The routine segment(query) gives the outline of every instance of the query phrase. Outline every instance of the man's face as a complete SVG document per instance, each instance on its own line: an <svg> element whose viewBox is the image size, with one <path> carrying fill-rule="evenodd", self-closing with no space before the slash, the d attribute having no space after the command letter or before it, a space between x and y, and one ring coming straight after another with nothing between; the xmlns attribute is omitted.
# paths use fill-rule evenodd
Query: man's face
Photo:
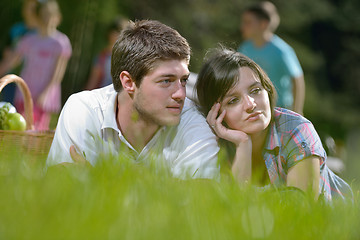
<svg viewBox="0 0 360 240"><path fill-rule="evenodd" d="M186 93L185 85L189 76L188 61L184 59L185 60L165 60L156 62L154 69L144 76L142 81L139 87L136 87L134 94L134 107L139 114L139 118L146 122L160 126L171 125L177 125L180 121L180 115L184 104Z"/></svg>
<svg viewBox="0 0 360 240"><path fill-rule="evenodd" d="M242 20L241 23L240 28L242 35L245 40L257 38L255 37L259 35L264 31L263 27L264 21L259 20L253 13L249 12L244 12L242 16Z"/></svg>

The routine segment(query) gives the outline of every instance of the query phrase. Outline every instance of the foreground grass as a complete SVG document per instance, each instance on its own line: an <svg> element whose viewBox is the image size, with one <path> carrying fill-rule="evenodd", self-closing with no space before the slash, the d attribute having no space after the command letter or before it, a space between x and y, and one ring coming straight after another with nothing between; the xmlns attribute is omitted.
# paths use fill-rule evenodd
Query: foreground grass
<svg viewBox="0 0 360 240"><path fill-rule="evenodd" d="M156 172L151 168L122 159L108 159L94 169L59 169L51 170L44 174L42 161L35 162L31 157L14 154L14 157L0 161L0 239L207 239L360 239L360 227L359 192L355 193L354 203L334 202L330 205L319 202L315 203L297 191L265 190L250 187L243 190L227 176L218 182L210 180L180 180L169 177L165 172Z"/></svg>

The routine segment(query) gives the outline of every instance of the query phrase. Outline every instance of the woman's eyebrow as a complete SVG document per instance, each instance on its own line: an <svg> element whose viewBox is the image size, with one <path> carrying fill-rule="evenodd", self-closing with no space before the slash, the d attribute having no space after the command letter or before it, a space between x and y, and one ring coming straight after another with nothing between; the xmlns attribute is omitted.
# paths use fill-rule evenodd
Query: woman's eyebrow
<svg viewBox="0 0 360 240"><path fill-rule="evenodd" d="M226 95L225 93L224 99L228 97L231 97L237 95L237 92L235 91L230 92L230 90Z"/></svg>
<svg viewBox="0 0 360 240"><path fill-rule="evenodd" d="M262 86L260 82L257 81L255 82L248 87L249 89L255 86Z"/></svg>

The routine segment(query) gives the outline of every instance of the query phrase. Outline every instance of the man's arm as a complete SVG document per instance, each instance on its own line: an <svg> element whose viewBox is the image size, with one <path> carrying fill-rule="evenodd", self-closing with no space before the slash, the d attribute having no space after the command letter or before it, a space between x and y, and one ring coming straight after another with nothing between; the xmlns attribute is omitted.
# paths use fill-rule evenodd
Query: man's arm
<svg viewBox="0 0 360 240"><path fill-rule="evenodd" d="M305 84L304 77L302 74L301 76L292 78L293 82L293 95L294 97L293 110L298 113L302 115L303 115L303 109L305 98Z"/></svg>
<svg viewBox="0 0 360 240"><path fill-rule="evenodd" d="M80 93L71 96L67 101L62 110L58 122L54 138L50 150L47 161L48 166L59 164L64 162L73 163L69 150L70 146L74 145L79 153L86 156L86 160L91 162L95 156L97 147L96 144L96 139L97 132L94 132L94 129L100 129L99 125L93 115L86 101L90 96Z"/></svg>

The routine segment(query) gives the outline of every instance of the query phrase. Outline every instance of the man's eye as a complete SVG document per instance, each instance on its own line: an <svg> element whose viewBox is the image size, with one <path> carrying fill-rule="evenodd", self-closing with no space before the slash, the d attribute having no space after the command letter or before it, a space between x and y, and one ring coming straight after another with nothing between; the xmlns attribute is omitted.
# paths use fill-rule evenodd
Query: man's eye
<svg viewBox="0 0 360 240"><path fill-rule="evenodd" d="M166 84L170 83L170 80L169 79L165 79L161 81L160 82L160 83L165 84Z"/></svg>
<svg viewBox="0 0 360 240"><path fill-rule="evenodd" d="M186 79L181 79L181 83L183 87L185 87L188 81L187 77Z"/></svg>

